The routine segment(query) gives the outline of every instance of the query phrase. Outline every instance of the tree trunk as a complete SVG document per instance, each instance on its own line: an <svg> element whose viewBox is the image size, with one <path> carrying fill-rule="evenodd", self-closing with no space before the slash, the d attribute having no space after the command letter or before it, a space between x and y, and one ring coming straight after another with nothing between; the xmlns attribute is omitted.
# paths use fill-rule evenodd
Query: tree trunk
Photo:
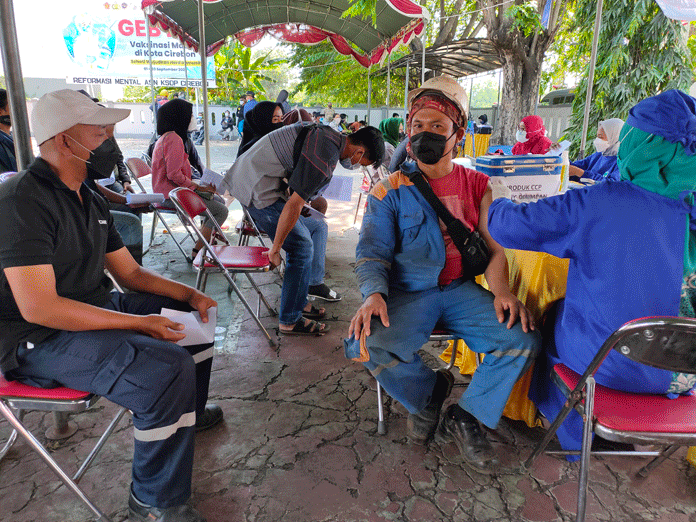
<svg viewBox="0 0 696 522"><path fill-rule="evenodd" d="M537 60L527 58L514 51L504 50L500 52L503 61L503 82L500 105L500 118L497 127L496 137L502 144L514 144L517 127L523 117L535 113L540 81L541 57Z"/></svg>

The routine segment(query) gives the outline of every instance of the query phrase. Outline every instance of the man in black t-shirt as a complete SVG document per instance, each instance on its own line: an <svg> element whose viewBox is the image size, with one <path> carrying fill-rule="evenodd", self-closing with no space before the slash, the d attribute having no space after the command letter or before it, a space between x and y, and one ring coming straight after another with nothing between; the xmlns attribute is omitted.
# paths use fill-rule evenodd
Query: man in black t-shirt
<svg viewBox="0 0 696 522"><path fill-rule="evenodd" d="M166 279L138 265L121 242L106 203L86 186L88 161L90 177L107 176L111 170L102 146L106 139L105 127L127 117L129 110L104 108L76 91L64 90L47 94L38 101L32 113L32 128L41 153L28 169L0 185L0 215L4 216L0 239L0 369L7 379L43 387L65 386L100 395L131 410L134 427L134 459L129 502L129 521L204 522L204 518L187 503L190 496L195 431L211 427L223 419L220 407L206 404L212 359L212 343L182 347L174 343L184 338L183 326L161 315L162 309L195 310L207 321L208 310L217 303L193 288ZM133 294L109 293L105 268Z"/></svg>

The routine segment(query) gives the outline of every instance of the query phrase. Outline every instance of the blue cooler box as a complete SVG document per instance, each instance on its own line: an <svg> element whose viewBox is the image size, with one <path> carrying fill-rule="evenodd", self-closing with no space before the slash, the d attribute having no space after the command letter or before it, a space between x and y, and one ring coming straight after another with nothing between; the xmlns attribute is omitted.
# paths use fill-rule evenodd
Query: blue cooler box
<svg viewBox="0 0 696 522"><path fill-rule="evenodd" d="M476 158L475 169L493 178L499 177L512 192L511 199L516 202L524 202L533 201L560 193L563 163L561 156L533 155L522 155L516 156L485 155Z"/></svg>

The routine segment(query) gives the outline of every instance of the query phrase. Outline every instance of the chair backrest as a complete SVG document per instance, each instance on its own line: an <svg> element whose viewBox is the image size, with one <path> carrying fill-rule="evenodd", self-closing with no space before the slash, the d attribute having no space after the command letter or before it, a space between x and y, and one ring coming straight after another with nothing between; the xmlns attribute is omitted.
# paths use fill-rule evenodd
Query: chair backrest
<svg viewBox="0 0 696 522"><path fill-rule="evenodd" d="M207 207L201 197L193 191L187 188L179 187L169 192L169 197L174 203L183 212L191 218L193 218L207 211Z"/></svg>
<svg viewBox="0 0 696 522"><path fill-rule="evenodd" d="M143 160L139 158L132 157L127 159L125 163L131 172L136 178L140 178L151 174L152 172L150 166L146 164Z"/></svg>
<svg viewBox="0 0 696 522"><path fill-rule="evenodd" d="M18 172L9 171L11 172L7 172L0 174L0 183L2 183L5 181L18 174Z"/></svg>
<svg viewBox="0 0 696 522"><path fill-rule="evenodd" d="M605 344L611 344L614 349L636 362L665 370L683 373L696 374L696 319L684 317L649 317L635 320L625 324L612 334Z"/></svg>

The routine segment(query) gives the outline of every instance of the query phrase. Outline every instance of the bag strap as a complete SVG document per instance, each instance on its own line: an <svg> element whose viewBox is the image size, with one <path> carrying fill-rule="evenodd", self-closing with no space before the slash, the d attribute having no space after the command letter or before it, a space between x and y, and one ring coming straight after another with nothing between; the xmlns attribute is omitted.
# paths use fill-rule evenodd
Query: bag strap
<svg viewBox="0 0 696 522"><path fill-rule="evenodd" d="M449 232L456 221L464 227L457 227L457 231L464 229L468 235L465 239L469 238L472 232L459 220L453 216L433 191L421 172L414 163L412 167L405 169L403 167L406 165L402 165L402 171L406 174L427 201L433 208L438 216L443 222Z"/></svg>

